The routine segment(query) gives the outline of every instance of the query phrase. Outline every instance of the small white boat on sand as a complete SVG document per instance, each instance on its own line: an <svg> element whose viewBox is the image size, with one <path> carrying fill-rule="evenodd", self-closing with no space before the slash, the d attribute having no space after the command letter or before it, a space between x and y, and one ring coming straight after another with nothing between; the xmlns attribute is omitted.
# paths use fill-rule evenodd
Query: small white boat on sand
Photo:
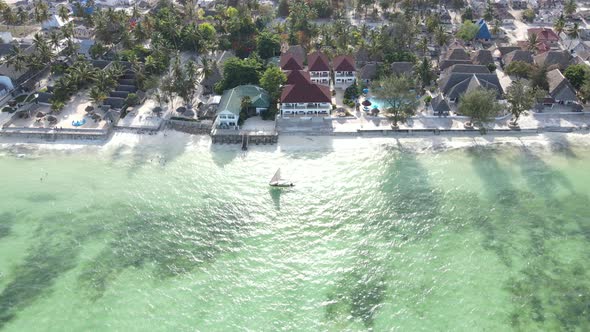
<svg viewBox="0 0 590 332"><path fill-rule="evenodd" d="M270 181L269 185L273 187L292 187L295 185L291 182L281 178L281 173L279 168L274 175Z"/></svg>

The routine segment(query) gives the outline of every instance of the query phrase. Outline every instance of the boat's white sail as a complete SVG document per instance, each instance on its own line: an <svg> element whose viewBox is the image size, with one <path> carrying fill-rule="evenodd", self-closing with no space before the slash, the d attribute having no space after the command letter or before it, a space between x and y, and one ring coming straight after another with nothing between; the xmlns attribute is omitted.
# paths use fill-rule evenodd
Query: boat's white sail
<svg viewBox="0 0 590 332"><path fill-rule="evenodd" d="M275 185L279 183L281 180L280 168L279 168L274 175L270 181L271 186L272 185Z"/></svg>
<svg viewBox="0 0 590 332"><path fill-rule="evenodd" d="M295 185L291 182L281 178L281 176L280 167L276 172L275 174L270 181L269 185L271 186L278 187L291 187Z"/></svg>

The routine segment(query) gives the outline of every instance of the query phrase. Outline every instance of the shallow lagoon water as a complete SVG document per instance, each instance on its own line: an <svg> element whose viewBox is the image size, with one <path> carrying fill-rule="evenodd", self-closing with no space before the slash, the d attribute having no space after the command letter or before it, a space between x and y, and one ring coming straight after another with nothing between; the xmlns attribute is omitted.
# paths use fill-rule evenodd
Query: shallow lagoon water
<svg viewBox="0 0 590 332"><path fill-rule="evenodd" d="M301 331L377 330L425 331L590 330L590 279L586 268L590 260L590 154L588 148L562 147L554 151L522 147L482 147L418 153L394 141L386 144L350 140L350 144L313 149L255 148L245 154L235 149L182 142L89 148L76 150L11 149L0 155L3 189L0 193L0 331L125 330L176 331L280 330ZM294 188L273 191L266 184L278 166L298 185Z"/></svg>

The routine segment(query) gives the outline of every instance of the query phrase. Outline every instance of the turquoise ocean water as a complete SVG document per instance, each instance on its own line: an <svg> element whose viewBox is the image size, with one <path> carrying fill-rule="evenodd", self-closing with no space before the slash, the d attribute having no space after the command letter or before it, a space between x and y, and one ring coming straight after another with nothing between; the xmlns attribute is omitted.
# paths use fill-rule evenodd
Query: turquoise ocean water
<svg viewBox="0 0 590 332"><path fill-rule="evenodd" d="M54 151L21 148L4 151L0 158L0 331L364 331L487 331L590 330L590 158L589 149L564 146L552 151L522 147L474 148L418 153L394 144L373 144L368 140L347 148L323 148L312 151L264 148L248 151L169 144ZM278 166L298 185L293 189L273 190L266 184Z"/></svg>

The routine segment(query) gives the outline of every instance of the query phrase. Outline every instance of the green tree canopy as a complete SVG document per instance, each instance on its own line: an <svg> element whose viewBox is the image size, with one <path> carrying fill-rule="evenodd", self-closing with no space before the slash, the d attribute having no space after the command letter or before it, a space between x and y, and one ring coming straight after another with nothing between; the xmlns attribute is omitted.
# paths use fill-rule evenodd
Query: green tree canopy
<svg viewBox="0 0 590 332"><path fill-rule="evenodd" d="M479 27L474 23L468 20L462 24L457 32L456 36L461 39L465 41L469 41L474 40L479 30Z"/></svg>
<svg viewBox="0 0 590 332"><path fill-rule="evenodd" d="M536 16L535 11L529 8L526 8L522 13L522 18L527 22L532 23Z"/></svg>
<svg viewBox="0 0 590 332"><path fill-rule="evenodd" d="M466 93L462 96L459 103L459 112L471 118L470 122L481 126L482 125L489 122L501 111L501 107L496 98L497 95L495 90L479 88Z"/></svg>
<svg viewBox="0 0 590 332"><path fill-rule="evenodd" d="M287 17L289 14L289 4L288 0L280 0L278 8L278 15L281 17Z"/></svg>
<svg viewBox="0 0 590 332"><path fill-rule="evenodd" d="M565 14L569 16L576 12L577 7L576 0L566 0L564 4L564 10Z"/></svg>
<svg viewBox="0 0 590 332"><path fill-rule="evenodd" d="M263 31L257 36L256 41L256 50L260 57L264 59L268 59L278 54L279 54L281 46L279 36L275 33L268 31Z"/></svg>
<svg viewBox="0 0 590 332"><path fill-rule="evenodd" d="M505 73L509 75L513 75L520 78L528 78L530 74L534 67L530 64L522 61L513 61L504 68Z"/></svg>
<svg viewBox="0 0 590 332"><path fill-rule="evenodd" d="M522 114L526 114L526 112L532 108L535 102L535 94L533 89L526 84L521 80L516 80L508 87L507 91L506 98L509 104L509 110L513 117L513 124L517 124L519 119Z"/></svg>
<svg viewBox="0 0 590 332"><path fill-rule="evenodd" d="M240 85L249 84L259 84L260 74L262 66L258 59L252 57L244 59L234 58L227 60L225 64L224 63L223 78L216 87L216 92L221 93L225 90L233 88Z"/></svg>
<svg viewBox="0 0 590 332"><path fill-rule="evenodd" d="M547 69L544 65L540 67L535 67L532 71L529 76L531 81L531 87L535 89L539 89L547 91L549 90L549 85L547 77Z"/></svg>
<svg viewBox="0 0 590 332"><path fill-rule="evenodd" d="M278 66L271 65L265 71L260 79L260 86L269 93L270 96L273 103L279 98L282 90L282 86L286 83L287 79L286 75L282 71Z"/></svg>
<svg viewBox="0 0 590 332"><path fill-rule="evenodd" d="M417 105L416 94L413 90L414 88L414 83L411 78L403 75L401 76L389 76L382 80L373 83L372 92L378 99L383 100L385 109L383 110L392 122L392 127L397 127L398 122L405 122L408 118L414 114Z"/></svg>
<svg viewBox="0 0 590 332"><path fill-rule="evenodd" d="M571 65L565 70L564 75L575 88L578 89L583 85L590 75L590 67L584 64L574 64L576 65Z"/></svg>

